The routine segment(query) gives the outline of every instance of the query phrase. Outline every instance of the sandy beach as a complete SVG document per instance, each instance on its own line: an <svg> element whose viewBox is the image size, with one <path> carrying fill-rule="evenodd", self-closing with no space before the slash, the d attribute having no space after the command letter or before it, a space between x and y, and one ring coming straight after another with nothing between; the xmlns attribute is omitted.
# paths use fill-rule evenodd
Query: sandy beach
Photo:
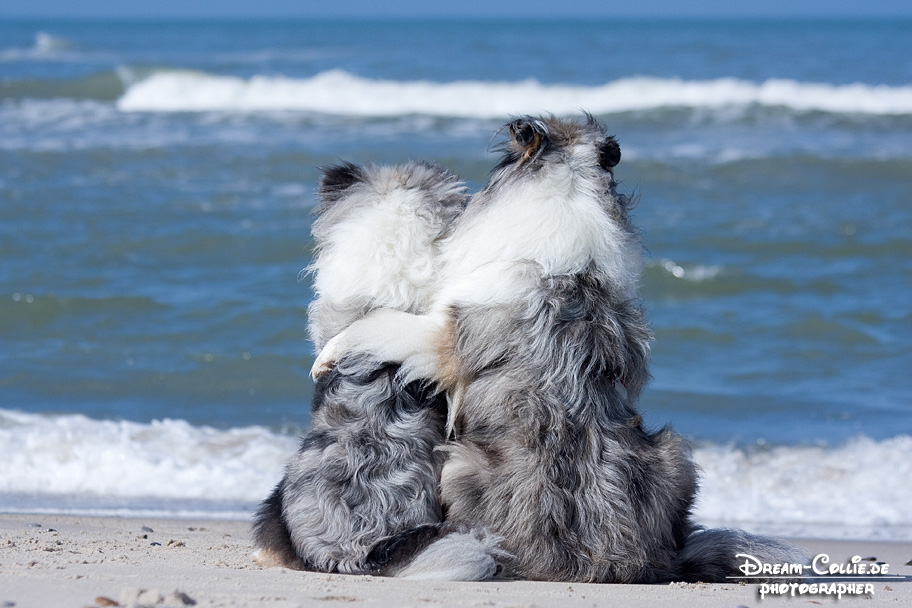
<svg viewBox="0 0 912 608"><path fill-rule="evenodd" d="M306 573L279 568L262 568L253 561L248 522L240 521L89 517L28 514L0 515L0 604L3 608L115 606L264 606L280 608L300 606L550 606L573 607L610 605L627 607L698 606L743 606L789 602L831 603L836 597L823 595L768 595L760 599L758 584L605 585L503 581L472 583L410 581L364 576ZM873 585L873 594L843 595L840 601L896 605L912 604L912 544L852 541L796 540L813 555L826 552L832 563L843 563L856 555L869 561L888 563L890 575L902 575L904 579L870 579L863 582Z"/></svg>

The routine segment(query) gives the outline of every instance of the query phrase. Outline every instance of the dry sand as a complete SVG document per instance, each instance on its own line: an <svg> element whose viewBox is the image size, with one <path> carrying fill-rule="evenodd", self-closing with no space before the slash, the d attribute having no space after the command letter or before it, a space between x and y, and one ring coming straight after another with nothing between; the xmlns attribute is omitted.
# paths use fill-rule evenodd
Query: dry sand
<svg viewBox="0 0 912 608"><path fill-rule="evenodd" d="M835 564L857 555L890 564L890 575L904 575L904 580L872 580L874 595L843 596L841 600L819 595L759 597L757 584L608 585L499 581L480 583L427 582L331 574L302 573L281 568L262 568L253 562L248 522L79 517L50 515L0 515L0 608L116 606L240 606L285 608L299 606L529 606L582 607L601 606L638 607L720 606L849 604L902 606L912 604L912 543L824 541L796 541L813 554L827 553Z"/></svg>

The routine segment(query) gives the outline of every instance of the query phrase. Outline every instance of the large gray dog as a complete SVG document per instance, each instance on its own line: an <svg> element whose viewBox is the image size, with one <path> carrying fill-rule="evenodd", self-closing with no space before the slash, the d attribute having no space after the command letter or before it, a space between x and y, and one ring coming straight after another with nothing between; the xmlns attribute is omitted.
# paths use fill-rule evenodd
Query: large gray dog
<svg viewBox="0 0 912 608"><path fill-rule="evenodd" d="M355 352L378 364L402 363L398 374L403 383L430 379L450 395L449 425L456 435L442 447L447 457L440 477L440 494L446 517L441 534L424 549L414 542L404 551L416 553L404 574L458 578L490 577L490 560L496 560L503 576L547 580L604 582L717 581L739 575L737 553L748 553L767 563L804 563L804 553L784 543L734 530L703 530L690 520L698 478L687 443L668 428L653 433L644 428L635 404L648 378L649 328L636 294L642 264L641 245L628 216L628 200L616 192L613 168L620 160L620 147L595 121L523 118L509 123L503 157L487 187L473 198L451 234L440 242L435 296L421 315L399 308L375 309L329 340L314 365L315 378L332 372Z"/></svg>

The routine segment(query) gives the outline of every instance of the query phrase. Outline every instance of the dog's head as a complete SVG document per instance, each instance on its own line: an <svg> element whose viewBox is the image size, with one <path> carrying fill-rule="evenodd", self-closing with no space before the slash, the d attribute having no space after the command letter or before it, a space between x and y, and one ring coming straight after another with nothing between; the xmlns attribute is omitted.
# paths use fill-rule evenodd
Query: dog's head
<svg viewBox="0 0 912 608"><path fill-rule="evenodd" d="M467 203L464 183L444 168L423 162L410 162L399 166L355 165L348 163L323 169L319 192L321 202L312 226L315 248L313 263L306 270L314 274L314 290L317 297L310 308L311 336L318 347L367 310L382 306L404 310L420 310L430 301L437 274L436 259L440 242L452 229Z"/></svg>
<svg viewBox="0 0 912 608"><path fill-rule="evenodd" d="M376 209L390 217L414 215L423 225L423 229L442 233L459 217L467 202L464 184L454 175L441 166L419 161L414 161L399 166L359 165L347 163L321 168L323 174L318 191L321 203L316 211L317 219L314 235L318 242L324 237L321 231L322 226L359 220L351 215L365 215Z"/></svg>
<svg viewBox="0 0 912 608"><path fill-rule="evenodd" d="M621 158L619 143L592 117L588 115L580 119L567 119L551 116L518 118L506 124L499 132L504 136L499 148L504 154L493 171L490 183L469 205L479 207L473 214L495 216L484 209L504 208L502 223L510 228L510 239L522 239L535 244L522 253L524 258L540 264L547 274L580 272L593 263L628 297L634 297L642 261L642 253L638 236L629 219L629 200L617 192L614 171Z"/></svg>
<svg viewBox="0 0 912 608"><path fill-rule="evenodd" d="M551 160L549 156L556 155L568 158L574 155L591 157L584 160L590 163L594 160L596 165L604 171L613 174L613 168L620 162L621 156L620 146L613 136L608 136L600 125L590 115L585 122L559 120L553 117L543 118L521 117L507 124L504 129L510 137L503 147L507 153L498 168L502 169L508 166L518 164L532 170L539 168ZM586 148L590 148L590 154L586 154Z"/></svg>
<svg viewBox="0 0 912 608"><path fill-rule="evenodd" d="M635 396L646 382L650 332L635 296L642 265L642 249L638 233L629 219L629 199L617 193L614 170L622 158L618 141L590 116L577 120L524 117L509 122L503 130L507 137L502 146L504 155L493 176L491 196L512 205L516 211L546 216L523 224L540 232L527 237L542 243L533 250L543 257L528 256L545 270L546 294L564 303L558 316L569 327L574 319L592 325L590 335L578 343L591 346L592 352L581 352L577 361L589 361L594 368L601 369ZM556 265L540 261L557 260Z"/></svg>

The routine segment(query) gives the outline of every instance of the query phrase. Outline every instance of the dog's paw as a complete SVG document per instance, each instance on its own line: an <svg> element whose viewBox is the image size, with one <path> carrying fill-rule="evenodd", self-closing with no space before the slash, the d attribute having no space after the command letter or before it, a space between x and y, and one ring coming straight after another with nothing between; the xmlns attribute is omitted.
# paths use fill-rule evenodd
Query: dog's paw
<svg viewBox="0 0 912 608"><path fill-rule="evenodd" d="M332 370L334 368L336 359L327 355L325 348L317 357L310 371L312 379L316 380L329 374Z"/></svg>
<svg viewBox="0 0 912 608"><path fill-rule="evenodd" d="M334 367L336 362L348 351L345 338L347 333L343 331L328 341L315 360L310 372L311 376L314 380L318 379L330 373Z"/></svg>
<svg viewBox="0 0 912 608"><path fill-rule="evenodd" d="M335 361L333 360L324 360L321 355L317 357L310 371L310 374L313 380L317 380L330 373L334 367Z"/></svg>

